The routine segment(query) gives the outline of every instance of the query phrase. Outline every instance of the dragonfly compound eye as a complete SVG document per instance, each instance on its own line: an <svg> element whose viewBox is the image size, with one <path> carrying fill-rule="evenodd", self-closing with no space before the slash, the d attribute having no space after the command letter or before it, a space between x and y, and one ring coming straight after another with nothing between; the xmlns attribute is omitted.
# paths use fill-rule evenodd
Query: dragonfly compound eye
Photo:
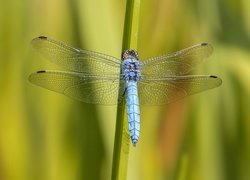
<svg viewBox="0 0 250 180"><path fill-rule="evenodd" d="M124 60L129 58L129 56L134 58L138 60L139 60L139 57L137 51L133 50L126 50L122 52L122 59Z"/></svg>

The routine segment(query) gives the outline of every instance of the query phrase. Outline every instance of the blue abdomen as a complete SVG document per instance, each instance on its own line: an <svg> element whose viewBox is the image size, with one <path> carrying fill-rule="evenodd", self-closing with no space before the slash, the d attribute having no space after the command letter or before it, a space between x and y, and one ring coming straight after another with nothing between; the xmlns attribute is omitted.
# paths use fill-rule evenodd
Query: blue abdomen
<svg viewBox="0 0 250 180"><path fill-rule="evenodd" d="M128 119L128 123L130 134L131 139L134 146L137 144L139 136L140 130L140 115L139 100L138 95L137 82L135 81L128 81L127 83L126 98L126 102Z"/></svg>

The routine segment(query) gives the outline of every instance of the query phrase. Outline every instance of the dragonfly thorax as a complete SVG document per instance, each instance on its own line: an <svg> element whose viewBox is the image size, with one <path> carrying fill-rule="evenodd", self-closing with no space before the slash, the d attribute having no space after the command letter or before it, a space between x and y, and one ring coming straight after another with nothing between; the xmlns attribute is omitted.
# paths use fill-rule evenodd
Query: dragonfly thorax
<svg viewBox="0 0 250 180"><path fill-rule="evenodd" d="M122 73L125 81L136 81L140 80L140 63L136 58L132 56L128 56L128 58L124 59L122 63Z"/></svg>

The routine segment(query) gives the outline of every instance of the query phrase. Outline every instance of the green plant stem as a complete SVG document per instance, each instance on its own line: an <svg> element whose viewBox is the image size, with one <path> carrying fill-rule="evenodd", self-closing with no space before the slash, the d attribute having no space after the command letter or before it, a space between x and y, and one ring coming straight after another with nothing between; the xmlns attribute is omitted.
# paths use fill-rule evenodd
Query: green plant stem
<svg viewBox="0 0 250 180"><path fill-rule="evenodd" d="M113 180L117 180L117 179L121 180L126 179L127 170L128 158L130 143L130 137L128 132L128 128L127 119L125 112L125 100L124 97L122 101L117 107L117 111L116 128L114 145L113 156L112 172L111 179ZM122 51L128 49L137 49L138 32L139 24L139 22L140 0L127 0L125 17L124 24Z"/></svg>

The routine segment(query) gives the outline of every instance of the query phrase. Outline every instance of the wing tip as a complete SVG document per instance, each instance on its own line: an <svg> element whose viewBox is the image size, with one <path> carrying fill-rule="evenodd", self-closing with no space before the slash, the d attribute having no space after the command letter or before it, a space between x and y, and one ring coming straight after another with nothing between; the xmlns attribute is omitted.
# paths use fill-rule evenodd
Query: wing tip
<svg viewBox="0 0 250 180"><path fill-rule="evenodd" d="M202 42L200 45L200 46L208 49L207 52L207 56L206 57L210 56L213 52L214 50L213 46L209 43L207 42Z"/></svg>
<svg viewBox="0 0 250 180"><path fill-rule="evenodd" d="M36 46L36 42L42 40L48 40L49 38L45 36L39 36L34 38L31 40L31 44L34 48Z"/></svg>
<svg viewBox="0 0 250 180"><path fill-rule="evenodd" d="M217 82L217 87L221 85L222 83L222 79L217 76L213 75L211 75L208 77L215 79L217 79L218 84Z"/></svg>
<svg viewBox="0 0 250 180"><path fill-rule="evenodd" d="M35 83L33 81L33 79L36 75L37 74L45 73L48 71L44 70L40 70L38 71L37 71L33 73L30 74L28 78L28 79L31 83Z"/></svg>
<svg viewBox="0 0 250 180"><path fill-rule="evenodd" d="M33 83L33 75L36 73L31 73L28 77L29 82Z"/></svg>

